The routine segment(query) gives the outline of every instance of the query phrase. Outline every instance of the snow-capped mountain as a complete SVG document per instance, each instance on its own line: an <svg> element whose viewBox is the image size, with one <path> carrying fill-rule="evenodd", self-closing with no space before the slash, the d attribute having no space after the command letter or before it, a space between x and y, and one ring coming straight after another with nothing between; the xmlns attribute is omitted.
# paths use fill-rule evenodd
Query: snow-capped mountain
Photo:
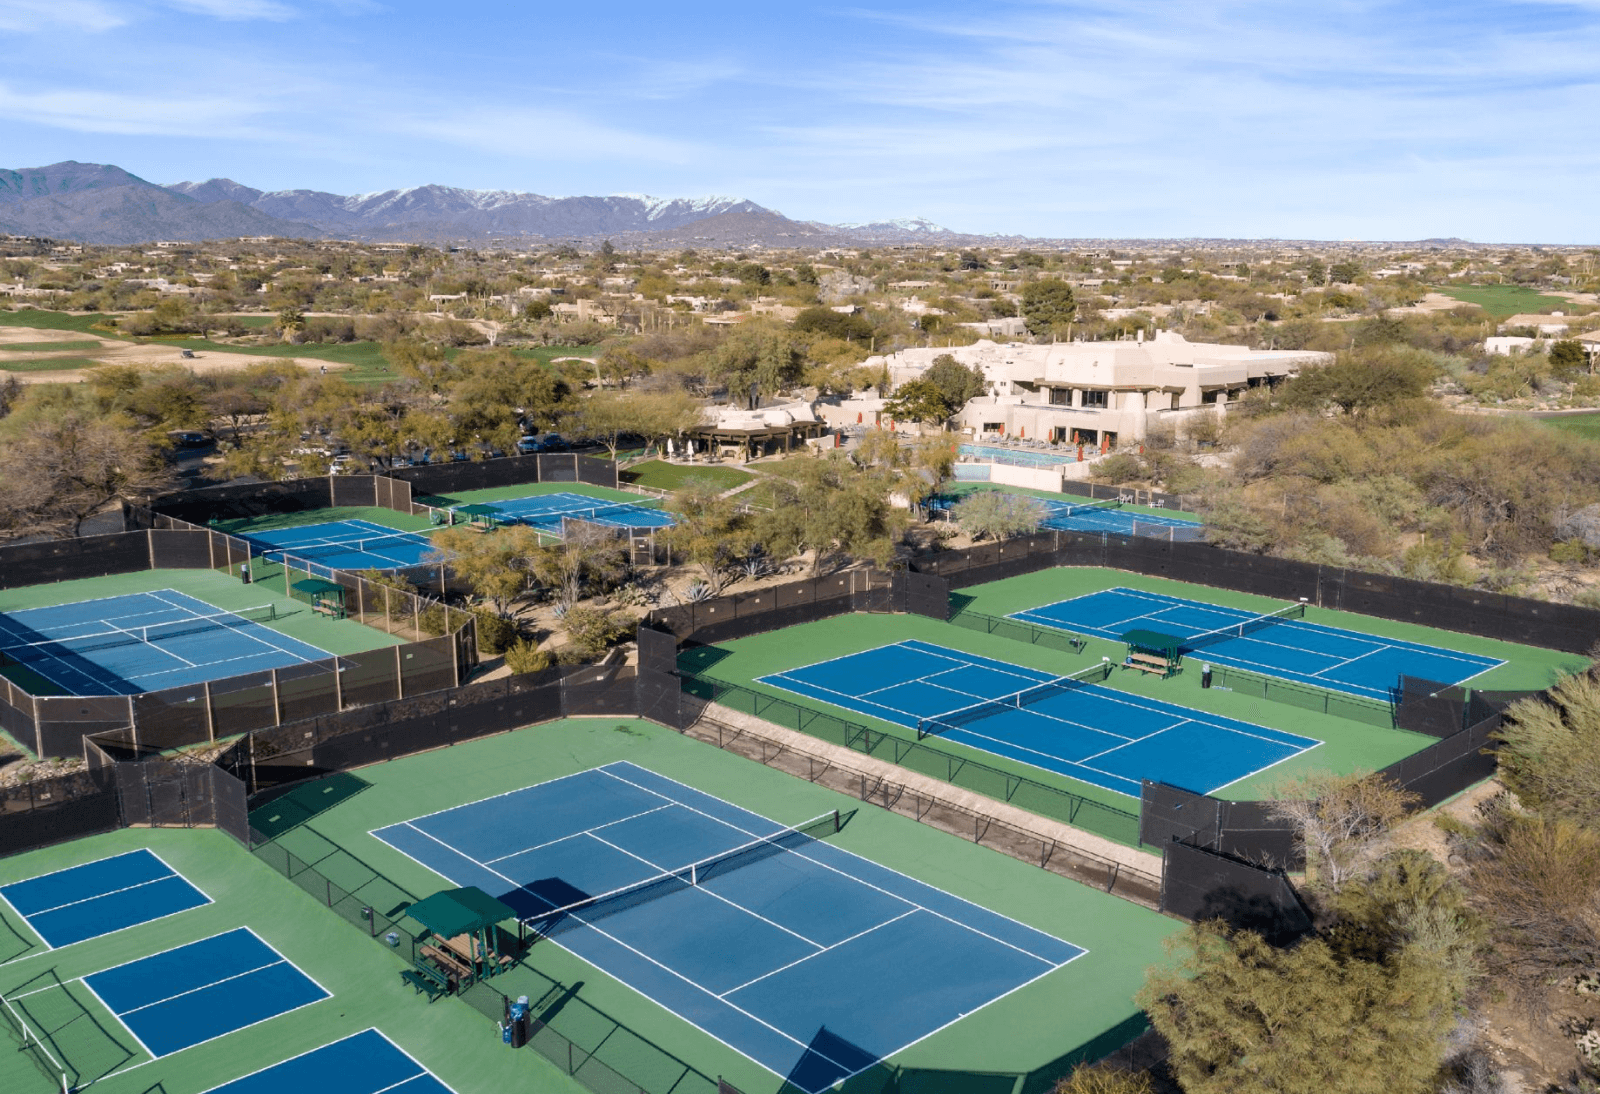
<svg viewBox="0 0 1600 1094"><path fill-rule="evenodd" d="M645 195L625 194L602 197L557 197L501 190L477 190L431 185L344 196L311 190L257 191L224 178L200 183L176 183L165 188L203 202L234 199L274 217L312 223L331 232L378 238L465 238L512 235L575 238L634 231L670 229L728 212L766 211L754 203L735 197L664 199Z"/></svg>
<svg viewBox="0 0 1600 1094"><path fill-rule="evenodd" d="M265 191L225 178L157 185L115 166L68 161L46 167L0 171L0 232L110 244L143 242L157 239L198 240L258 234L305 238L329 237L401 242L587 240L615 237L632 245L767 244L779 246L911 242L951 233L920 218L838 226L794 221L744 198L720 195L691 198L661 198L643 194L552 197L535 193L428 185L347 195L304 189Z"/></svg>

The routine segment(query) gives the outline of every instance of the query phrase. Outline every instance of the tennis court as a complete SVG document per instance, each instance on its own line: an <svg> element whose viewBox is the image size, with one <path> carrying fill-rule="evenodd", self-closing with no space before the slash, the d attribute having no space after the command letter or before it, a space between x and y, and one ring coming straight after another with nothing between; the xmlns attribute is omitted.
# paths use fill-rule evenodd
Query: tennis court
<svg viewBox="0 0 1600 1094"><path fill-rule="evenodd" d="M214 1088L204 1094L455 1094L449 1087L374 1027Z"/></svg>
<svg viewBox="0 0 1600 1094"><path fill-rule="evenodd" d="M809 1094L836 1084L1083 955L1083 949L823 842L838 825L836 813L791 828L633 764L615 762L376 830L372 834L456 885L476 885L511 905L545 940L563 947Z"/></svg>
<svg viewBox="0 0 1600 1094"><path fill-rule="evenodd" d="M1059 500L1031 495L1019 495L1030 497L1046 510L1046 515L1041 523L1040 528L1073 531L1107 532L1120 535L1157 535L1161 538L1199 539L1204 525L1194 520L1155 514L1142 510L1124 510L1120 499L1091 499ZM936 499L930 506L937 510L948 510L972 494L961 497Z"/></svg>
<svg viewBox="0 0 1600 1094"><path fill-rule="evenodd" d="M563 529L563 518L569 518L617 528L655 528L672 526L674 522L671 516L647 502L604 502L592 496L563 492L496 501L487 504L493 509L497 520L508 523L521 523L541 531L560 536Z"/></svg>
<svg viewBox="0 0 1600 1094"><path fill-rule="evenodd" d="M1207 794L1320 745L1316 740L1120 691L1091 682L1104 679L1111 665L1089 666L1077 680L916 640L908 640L759 678L758 682L917 730L920 736L937 736L1138 798L1142 779L1162 782Z"/></svg>
<svg viewBox="0 0 1600 1094"><path fill-rule="evenodd" d="M263 625L281 615L275 604L229 612L171 588L0 613L0 666L20 666L69 695L137 694L328 658L329 653Z"/></svg>
<svg viewBox="0 0 1600 1094"><path fill-rule="evenodd" d="M240 928L71 980L12 995L6 1001L13 1011L48 1043L65 1035L53 1016L78 1007L70 998L72 984L79 983L116 1019L150 1059L158 1059L260 1023L330 997L329 993L248 928ZM56 1059L70 1059L71 1053L55 1051Z"/></svg>
<svg viewBox="0 0 1600 1094"><path fill-rule="evenodd" d="M1387 702L1392 701L1401 675L1456 685L1505 663L1499 659L1307 622L1299 617L1304 610L1291 605L1280 618L1168 595L1119 587L1011 614L1015 618L1080 634L1119 640L1132 629L1154 630L1180 639L1181 648L1213 662Z"/></svg>
<svg viewBox="0 0 1600 1094"><path fill-rule="evenodd" d="M52 949L113 933L210 903L210 898L148 849L141 849L0 886L0 898Z"/></svg>
<svg viewBox="0 0 1600 1094"><path fill-rule="evenodd" d="M435 549L427 536L416 532L404 532L363 520L350 519L239 534L252 545L253 551L270 561L282 562L286 556L296 560L315 562L329 570L361 571L369 569L386 570L423 565Z"/></svg>

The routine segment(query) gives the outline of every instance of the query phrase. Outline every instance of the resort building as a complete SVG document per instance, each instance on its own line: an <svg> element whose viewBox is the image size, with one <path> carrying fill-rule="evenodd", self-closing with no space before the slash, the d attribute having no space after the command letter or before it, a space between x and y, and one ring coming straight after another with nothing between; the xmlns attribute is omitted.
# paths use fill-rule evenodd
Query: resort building
<svg viewBox="0 0 1600 1094"><path fill-rule="evenodd" d="M968 403L956 416L959 429L978 438L1011 438L1093 446L1104 449L1144 438L1151 429L1170 425L1182 431L1183 423L1197 415L1218 413L1251 388L1274 385L1306 365L1332 360L1331 354L1307 351L1261 351L1238 346L1189 342L1174 332L1157 332L1153 340L1061 343L1038 345L981 341L967 347L911 349L868 359L866 368L886 366L895 385L920 377L938 356L948 353L961 363L982 370L990 391Z"/></svg>

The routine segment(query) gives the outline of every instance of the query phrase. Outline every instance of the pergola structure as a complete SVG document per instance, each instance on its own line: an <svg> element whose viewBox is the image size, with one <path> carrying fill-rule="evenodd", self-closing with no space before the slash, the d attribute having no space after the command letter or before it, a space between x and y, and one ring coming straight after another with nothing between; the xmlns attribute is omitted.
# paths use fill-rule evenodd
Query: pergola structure
<svg viewBox="0 0 1600 1094"><path fill-rule="evenodd" d="M827 429L826 423L814 420L802 420L779 425L759 427L728 427L717 425L699 425L684 431L687 438L708 447L714 445L719 449L737 445L746 461L776 451L777 443L782 442L782 452L791 452L796 439L803 444L806 440L824 435Z"/></svg>
<svg viewBox="0 0 1600 1094"><path fill-rule="evenodd" d="M475 887L441 891L408 907L405 914L423 927L424 933L418 937L414 960L421 971L436 981L441 973L458 986L495 976L512 966L515 956L503 950L499 923L516 918L516 912L506 904Z"/></svg>

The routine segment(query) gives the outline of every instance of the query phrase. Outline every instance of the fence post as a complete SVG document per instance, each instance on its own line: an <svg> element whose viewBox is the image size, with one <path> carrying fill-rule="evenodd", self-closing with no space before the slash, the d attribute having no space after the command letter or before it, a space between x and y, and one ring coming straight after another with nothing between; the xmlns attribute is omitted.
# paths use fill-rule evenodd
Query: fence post
<svg viewBox="0 0 1600 1094"><path fill-rule="evenodd" d="M210 680L203 683L207 722L208 734L211 744L216 742L216 729Z"/></svg>
<svg viewBox="0 0 1600 1094"><path fill-rule="evenodd" d="M396 693L399 699L404 699L405 695L403 679L401 650L401 646L394 647L395 659Z"/></svg>
<svg viewBox="0 0 1600 1094"><path fill-rule="evenodd" d="M283 721L279 691L278 669L270 669L274 710L274 725L282 725ZM252 772L254 767L253 754L253 735L252 738ZM252 782L255 780L252 774Z"/></svg>

